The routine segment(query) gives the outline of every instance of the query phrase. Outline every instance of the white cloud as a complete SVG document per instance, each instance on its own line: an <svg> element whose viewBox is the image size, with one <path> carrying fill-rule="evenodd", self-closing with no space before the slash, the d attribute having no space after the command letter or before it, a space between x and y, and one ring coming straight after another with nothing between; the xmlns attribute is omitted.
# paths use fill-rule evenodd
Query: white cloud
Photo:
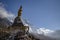
<svg viewBox="0 0 60 40"><path fill-rule="evenodd" d="M8 11L4 8L4 4L2 3L0 3L0 17L3 18L7 18L12 22L14 17L16 16L12 13Z"/></svg>
<svg viewBox="0 0 60 40"><path fill-rule="evenodd" d="M52 38L58 38L56 39L60 38L60 30L52 30L44 28L39 28L38 30L37 28L37 33L40 34L44 34L42 35L48 36Z"/></svg>
<svg viewBox="0 0 60 40"><path fill-rule="evenodd" d="M57 30L53 32L48 34L47 36L54 38L60 38L60 30Z"/></svg>
<svg viewBox="0 0 60 40"><path fill-rule="evenodd" d="M56 39L60 38L60 30L58 31L59 30L56 31L44 28L35 29L31 27L29 32L34 33L41 34L45 36L48 36L52 38L56 38Z"/></svg>
<svg viewBox="0 0 60 40"><path fill-rule="evenodd" d="M40 34L48 35L46 34L53 32L55 32L49 29L43 28L39 28L38 30L37 28L37 33Z"/></svg>
<svg viewBox="0 0 60 40"><path fill-rule="evenodd" d="M32 27L34 26L29 26L30 28L30 32L40 34L47 35L54 32L55 31L49 29L43 28L39 28L39 29Z"/></svg>

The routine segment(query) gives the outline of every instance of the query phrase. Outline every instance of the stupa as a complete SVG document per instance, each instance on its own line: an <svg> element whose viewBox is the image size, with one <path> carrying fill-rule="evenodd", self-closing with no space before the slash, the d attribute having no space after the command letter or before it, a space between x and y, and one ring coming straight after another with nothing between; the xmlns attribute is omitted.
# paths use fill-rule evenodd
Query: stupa
<svg viewBox="0 0 60 40"><path fill-rule="evenodd" d="M22 8L22 6L20 6L20 8L18 12L18 14L14 21L15 22L11 25L14 27L15 26L20 26L18 27L23 26L24 26L21 20Z"/></svg>
<svg viewBox="0 0 60 40"><path fill-rule="evenodd" d="M26 33L28 33L29 29L29 27L24 25L21 18L22 12L22 7L21 5L18 11L18 14L14 21L13 25L12 23L12 28L17 29L18 29L25 34Z"/></svg>

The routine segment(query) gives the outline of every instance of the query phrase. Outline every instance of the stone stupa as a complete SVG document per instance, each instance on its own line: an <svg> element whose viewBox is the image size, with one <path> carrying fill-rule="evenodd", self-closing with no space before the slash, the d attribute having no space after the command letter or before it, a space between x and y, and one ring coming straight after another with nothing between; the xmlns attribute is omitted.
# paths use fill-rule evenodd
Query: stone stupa
<svg viewBox="0 0 60 40"><path fill-rule="evenodd" d="M17 29L18 29L23 32L24 32L24 34L28 32L29 31L29 27L28 26L24 26L24 25L21 19L22 10L22 6L21 5L19 11L18 9L18 14L14 21L13 25L12 23L12 28Z"/></svg>
<svg viewBox="0 0 60 40"><path fill-rule="evenodd" d="M13 28L15 26L20 26L18 27L23 26L24 26L21 19L22 10L22 6L20 6L20 9L19 9L17 17L15 19L13 25L12 23Z"/></svg>

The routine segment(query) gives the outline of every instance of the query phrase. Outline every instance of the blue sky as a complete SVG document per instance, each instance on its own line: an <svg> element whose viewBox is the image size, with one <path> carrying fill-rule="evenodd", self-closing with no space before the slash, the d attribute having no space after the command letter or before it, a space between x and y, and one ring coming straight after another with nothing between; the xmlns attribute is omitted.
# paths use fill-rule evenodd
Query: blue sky
<svg viewBox="0 0 60 40"><path fill-rule="evenodd" d="M22 17L29 21L29 22L35 26L37 27L35 28L41 28L39 27L46 28L54 30L59 30L60 28L60 0L0 0L0 3L1 1L4 5L5 3L5 9L8 11L10 11L17 16L17 15L18 10L21 4L23 7Z"/></svg>

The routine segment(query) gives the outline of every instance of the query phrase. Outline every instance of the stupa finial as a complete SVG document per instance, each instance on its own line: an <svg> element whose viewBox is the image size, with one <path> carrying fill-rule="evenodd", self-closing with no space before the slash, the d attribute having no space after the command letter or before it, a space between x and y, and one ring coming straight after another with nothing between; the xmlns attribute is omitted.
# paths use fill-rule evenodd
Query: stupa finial
<svg viewBox="0 0 60 40"><path fill-rule="evenodd" d="M21 5L18 11L18 16L21 16L22 12L22 5Z"/></svg>

